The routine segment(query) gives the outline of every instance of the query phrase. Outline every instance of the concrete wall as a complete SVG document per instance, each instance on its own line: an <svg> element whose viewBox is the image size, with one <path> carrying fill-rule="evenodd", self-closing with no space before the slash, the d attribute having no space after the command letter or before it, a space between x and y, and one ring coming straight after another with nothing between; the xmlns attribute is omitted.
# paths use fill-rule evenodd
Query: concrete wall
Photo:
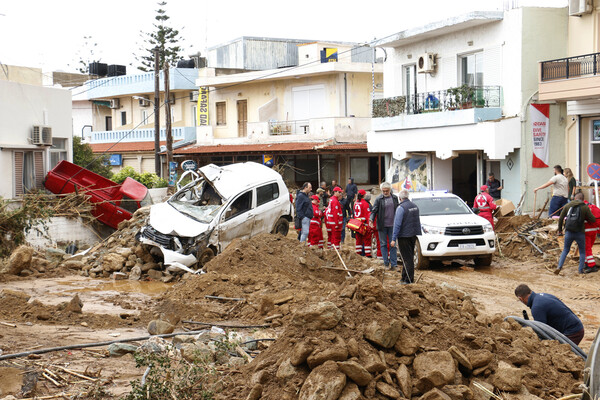
<svg viewBox="0 0 600 400"><path fill-rule="evenodd" d="M63 248L70 243L75 243L80 249L92 246L102 239L94 229L78 220L69 219L64 217L52 217L46 224L48 230L43 234L33 229L26 235L26 241L33 247L40 249L44 249L50 247L59 247ZM42 226L38 224L38 229L42 232L45 232Z"/></svg>
<svg viewBox="0 0 600 400"><path fill-rule="evenodd" d="M569 39L568 48L568 55L569 57L593 53L600 51L600 41L599 37L600 33L599 20L599 13L596 7L600 7L600 0L594 0L593 3L594 6L591 14L585 14L580 17L568 17L568 35Z"/></svg>
<svg viewBox="0 0 600 400"><path fill-rule="evenodd" d="M38 86L42 86L43 80L42 69L38 68L34 68L17 66L8 65L4 65L0 70L0 80L4 80Z"/></svg>

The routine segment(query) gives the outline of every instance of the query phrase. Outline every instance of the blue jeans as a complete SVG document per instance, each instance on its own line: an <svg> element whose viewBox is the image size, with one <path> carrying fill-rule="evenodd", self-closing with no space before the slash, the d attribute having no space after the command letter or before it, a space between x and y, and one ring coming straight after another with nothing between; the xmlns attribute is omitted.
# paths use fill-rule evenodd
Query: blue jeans
<svg viewBox="0 0 600 400"><path fill-rule="evenodd" d="M568 203L568 199L564 197L560 196L552 196L549 207L548 212L548 218L551 218L553 216L559 217L561 210L560 209Z"/></svg>
<svg viewBox="0 0 600 400"><path fill-rule="evenodd" d="M577 244L579 249L579 265L578 272L583 273L585 262L585 232L573 232L567 230L565 234L564 247L559 260L558 266L559 270L563 265L568 254L570 250L571 245L574 240Z"/></svg>
<svg viewBox="0 0 600 400"><path fill-rule="evenodd" d="M346 229L346 224L348 220L345 216L343 219L343 222L341 234L341 243L344 243L345 239Z"/></svg>
<svg viewBox="0 0 600 400"><path fill-rule="evenodd" d="M389 260L388 257L388 239L391 243L393 232L393 227L384 227L383 230L378 231L381 250L385 267L391 264L391 267L397 267L397 250L395 246L389 249Z"/></svg>
<svg viewBox="0 0 600 400"><path fill-rule="evenodd" d="M307 239L309 234L310 223L311 219L307 217L304 217L301 222L302 225L300 237L300 242L306 242Z"/></svg>

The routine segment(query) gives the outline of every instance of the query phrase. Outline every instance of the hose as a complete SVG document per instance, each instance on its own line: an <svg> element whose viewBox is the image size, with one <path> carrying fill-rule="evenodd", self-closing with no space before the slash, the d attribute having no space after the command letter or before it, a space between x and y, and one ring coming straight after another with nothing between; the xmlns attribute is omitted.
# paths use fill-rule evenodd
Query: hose
<svg viewBox="0 0 600 400"><path fill-rule="evenodd" d="M584 391L584 399L596 399L600 392L600 384L598 374L600 374L600 371L596 371L596 366L600 358L598 354L600 343L600 330L596 335L596 336L589 353L591 356L588 363L586 363L586 369L589 368L588 373L588 378L586 383L588 390Z"/></svg>
<svg viewBox="0 0 600 400"><path fill-rule="evenodd" d="M541 340L556 340L560 342L558 343L568 344L571 348L574 353L584 359L584 361L587 360L587 356L583 350L581 349L565 336L550 326L539 321L527 320L519 317L513 316L508 316L504 320L512 319L519 323L520 325L532 328Z"/></svg>

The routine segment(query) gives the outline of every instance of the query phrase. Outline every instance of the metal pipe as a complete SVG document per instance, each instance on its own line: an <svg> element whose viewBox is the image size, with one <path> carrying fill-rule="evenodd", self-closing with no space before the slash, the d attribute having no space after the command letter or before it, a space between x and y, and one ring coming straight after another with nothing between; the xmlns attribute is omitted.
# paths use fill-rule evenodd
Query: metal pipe
<svg viewBox="0 0 600 400"><path fill-rule="evenodd" d="M155 134L154 141L155 163L155 172L157 176L162 177L161 171L160 150L160 104L159 106L160 98L160 90L159 71L160 73L159 64L159 48L155 46L154 51L154 58L155 63L154 78L154 122Z"/></svg>
<svg viewBox="0 0 600 400"><path fill-rule="evenodd" d="M344 112L345 117L348 117L348 99L347 80L347 73L344 73L344 104L345 114Z"/></svg>

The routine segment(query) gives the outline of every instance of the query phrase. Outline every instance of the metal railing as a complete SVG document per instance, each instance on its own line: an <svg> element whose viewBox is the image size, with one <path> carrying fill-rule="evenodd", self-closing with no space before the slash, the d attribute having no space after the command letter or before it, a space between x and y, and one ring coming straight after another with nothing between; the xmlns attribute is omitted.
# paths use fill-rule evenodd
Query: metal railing
<svg viewBox="0 0 600 400"><path fill-rule="evenodd" d="M286 135L305 134L309 134L309 120L296 120L292 121L269 121L269 135Z"/></svg>
<svg viewBox="0 0 600 400"><path fill-rule="evenodd" d="M407 96L402 96L373 100L373 118L390 117L409 114L419 114L431 112L450 111L461 109L478 108L501 107L501 86L472 86L462 85L462 86L439 91L435 91L419 93Z"/></svg>
<svg viewBox="0 0 600 400"><path fill-rule="evenodd" d="M592 54L582 55L578 56L558 59L545 61L541 63L541 81L548 81L578 77L589 75L596 75L600 70L600 53L594 53Z"/></svg>

